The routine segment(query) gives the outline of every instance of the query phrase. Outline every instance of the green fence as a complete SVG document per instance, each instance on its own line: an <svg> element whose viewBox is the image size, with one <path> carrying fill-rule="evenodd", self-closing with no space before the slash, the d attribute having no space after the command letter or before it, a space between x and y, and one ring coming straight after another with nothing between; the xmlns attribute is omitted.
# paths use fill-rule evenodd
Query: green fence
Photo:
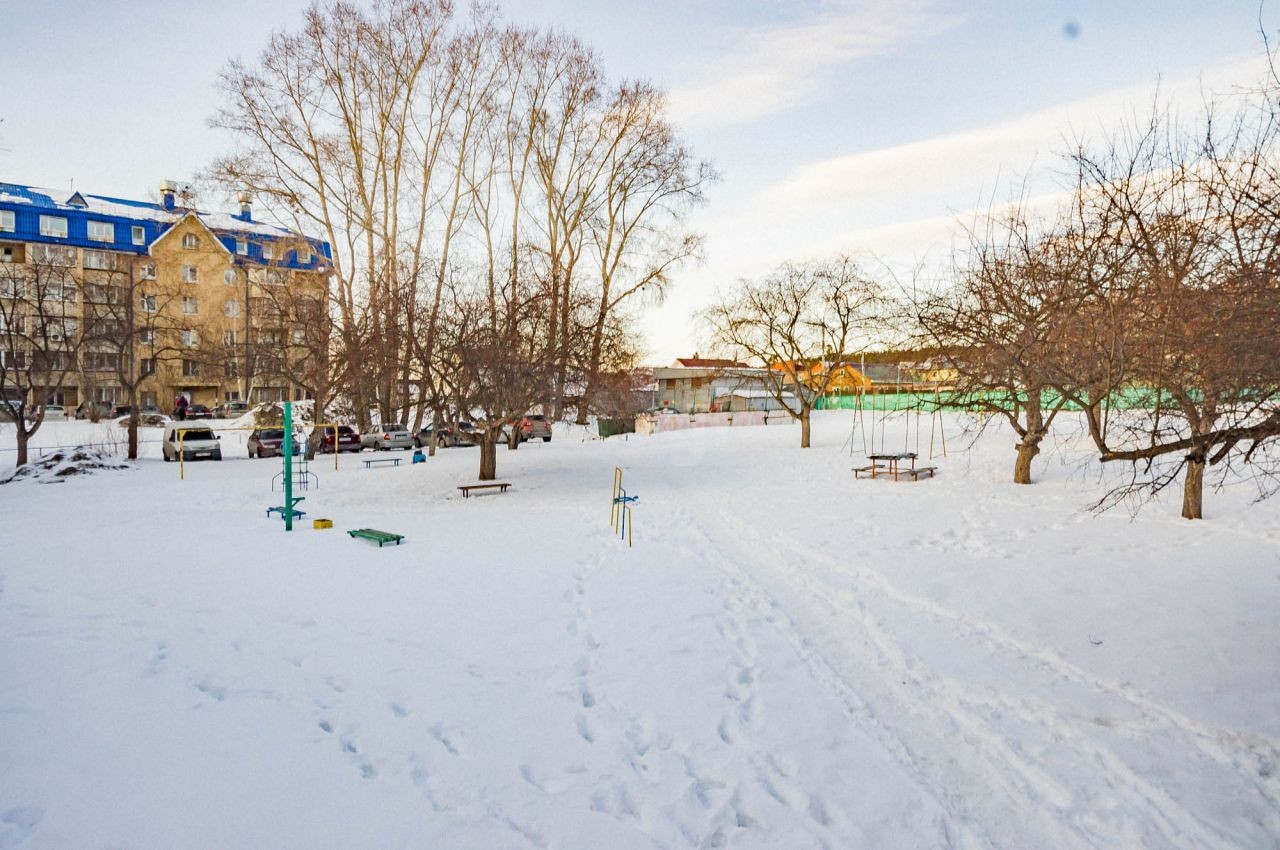
<svg viewBox="0 0 1280 850"><path fill-rule="evenodd" d="M980 409L980 401L985 398L1002 408L1008 405L1009 393L964 394L947 391L910 392L827 395L817 399L816 410L850 410L859 408L859 397L863 411L892 412L918 409L927 412L938 410L966 411ZM1142 388L1130 388L1110 394L1106 405L1113 409L1137 409L1154 407L1155 399L1153 390ZM1057 405L1059 395L1046 390L1041 396L1041 406L1048 410ZM1073 402L1068 402L1063 409L1078 410L1082 408ZM1167 395L1163 403L1169 404Z"/></svg>

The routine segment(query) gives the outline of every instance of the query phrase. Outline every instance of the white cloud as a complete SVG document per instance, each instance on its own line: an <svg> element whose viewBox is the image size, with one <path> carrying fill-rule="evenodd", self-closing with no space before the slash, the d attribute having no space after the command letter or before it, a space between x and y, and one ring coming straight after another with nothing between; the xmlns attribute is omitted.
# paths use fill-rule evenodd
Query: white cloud
<svg viewBox="0 0 1280 850"><path fill-rule="evenodd" d="M802 20L744 31L727 51L710 57L693 81L672 91L670 98L673 115L680 126L741 125L782 111L792 104L811 96L830 72L853 61L894 53L911 42L927 39L955 24L958 16L938 11L936 0L826 0L815 13Z"/></svg>

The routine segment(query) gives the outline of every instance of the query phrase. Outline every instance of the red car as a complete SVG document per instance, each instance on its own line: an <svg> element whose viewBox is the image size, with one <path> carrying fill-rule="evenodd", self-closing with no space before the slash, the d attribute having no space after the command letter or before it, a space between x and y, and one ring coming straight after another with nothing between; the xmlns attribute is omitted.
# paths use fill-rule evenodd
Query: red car
<svg viewBox="0 0 1280 850"><path fill-rule="evenodd" d="M350 426L342 425L337 427L337 452L360 452L362 448L360 433ZM323 453L334 453L334 440L335 436L333 428L314 429L311 434L309 440L313 450Z"/></svg>

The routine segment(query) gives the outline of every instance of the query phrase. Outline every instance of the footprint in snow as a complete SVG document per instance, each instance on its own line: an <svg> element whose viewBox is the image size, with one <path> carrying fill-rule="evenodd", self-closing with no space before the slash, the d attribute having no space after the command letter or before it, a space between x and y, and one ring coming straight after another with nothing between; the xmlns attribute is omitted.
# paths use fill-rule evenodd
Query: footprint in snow
<svg viewBox="0 0 1280 850"><path fill-rule="evenodd" d="M22 844L27 839L44 817L45 809L37 807L17 807L6 810L0 814L0 847L16 847Z"/></svg>

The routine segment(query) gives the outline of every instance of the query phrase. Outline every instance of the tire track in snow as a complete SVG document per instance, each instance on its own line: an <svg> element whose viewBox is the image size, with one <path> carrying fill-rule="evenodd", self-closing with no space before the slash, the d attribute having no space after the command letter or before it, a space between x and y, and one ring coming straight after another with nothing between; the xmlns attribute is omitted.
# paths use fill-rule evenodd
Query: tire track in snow
<svg viewBox="0 0 1280 850"><path fill-rule="evenodd" d="M854 592L832 588L808 578L804 570L792 570L785 580L799 585L837 621L852 615L861 627L859 642L873 654L876 670L862 671L860 684L848 682L837 667L826 659L780 603L727 558L720 569L740 577L746 603L766 613L822 682L846 700L854 715L881 728L893 739L889 744L912 770L971 827L995 814L983 793L997 786L1008 804L1021 807L1020 824L1035 824L1048 833L1030 837L1052 841L1054 846L1095 846L1095 842L1146 840L1153 846L1231 847L1235 845L1159 789L1148 784L1111 751L1075 731L1047 702L1030 709L1024 702L989 695L944 676L909 656ZM1020 752L986 717L994 711L1013 714L1021 723L1040 728L1048 739L1089 757L1110 792L1130 802L1119 813L1141 813L1150 819L1128 824L1119 836L1094 834L1115 827L1114 812L1088 823L1078 821L1070 807L1082 789L1065 788L1037 765L1033 754ZM986 649L1079 684L1096 686L1095 680L1054 655L1022 643L995 627L894 588L879 575L838 565L839 575L859 581L861 592L874 594L923 616L957 627L958 637L984 642ZM768 563L759 553L774 551L779 563L813 561L835 565L835 560L790 544L784 550L750 525L730 520L732 541L752 563ZM931 755L932 748L954 748L954 740L963 743L983 766L969 793L952 793L953 768ZM920 738L928 735L928 725L895 723L896 718L924 715L927 723L941 720L951 733L923 747ZM1195 740L1203 744L1205 732L1192 723L1175 720L1166 725L1195 734ZM1025 804L1039 800L1061 810L1062 817L1045 819L1044 806ZM860 691L863 687L879 688L878 700L868 701ZM1101 691L1126 698L1138 696L1114 686ZM1144 697L1126 700L1139 709L1150 703ZM987 833L979 839L985 844L1002 844ZM1148 713L1148 717L1167 718L1168 709ZM1224 755L1220 747L1213 746L1209 754ZM892 710L885 711L879 700L889 701ZM727 540L717 538L716 544L723 549Z"/></svg>

